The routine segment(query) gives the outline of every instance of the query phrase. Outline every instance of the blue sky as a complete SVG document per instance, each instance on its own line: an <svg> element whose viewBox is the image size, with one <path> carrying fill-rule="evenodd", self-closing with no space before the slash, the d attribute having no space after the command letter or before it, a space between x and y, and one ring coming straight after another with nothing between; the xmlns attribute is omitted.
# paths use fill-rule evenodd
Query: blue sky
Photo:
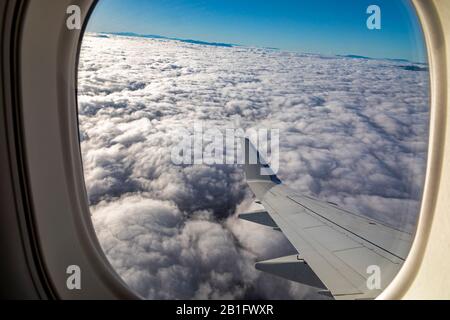
<svg viewBox="0 0 450 320"><path fill-rule="evenodd" d="M398 58L421 62L426 61L421 29L409 0L241 0L100 0L88 25L88 31L101 32L133 32L143 34L154 34L189 39L264 47L273 47L291 51L327 54L350 54L381 58ZM368 30L366 26L367 15L366 8L373 4L379 5L382 12L382 30Z"/></svg>

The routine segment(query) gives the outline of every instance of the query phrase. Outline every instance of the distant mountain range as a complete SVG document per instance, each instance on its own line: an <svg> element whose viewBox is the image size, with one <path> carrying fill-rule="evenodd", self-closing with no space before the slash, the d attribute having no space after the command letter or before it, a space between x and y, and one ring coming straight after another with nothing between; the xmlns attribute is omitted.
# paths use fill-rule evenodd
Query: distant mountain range
<svg viewBox="0 0 450 320"><path fill-rule="evenodd" d="M174 40L186 43L202 45L214 46L219 47L233 47L238 45L236 45L227 43L213 42L209 42L190 39L185 39L168 37L159 35L147 34L139 34L131 32L109 32L107 33L102 33L104 34L108 34L120 36L135 37L146 38L155 39L159 39Z"/></svg>
<svg viewBox="0 0 450 320"><path fill-rule="evenodd" d="M396 62L411 63L419 65L428 65L427 63L419 62L415 62L405 59L385 58L375 58L364 56L359 55L355 55L349 54L351 55L337 55L338 57L355 59L376 60L383 60ZM424 71L429 70L426 68L421 68L419 67L413 68L410 66L402 66L405 70L416 71Z"/></svg>

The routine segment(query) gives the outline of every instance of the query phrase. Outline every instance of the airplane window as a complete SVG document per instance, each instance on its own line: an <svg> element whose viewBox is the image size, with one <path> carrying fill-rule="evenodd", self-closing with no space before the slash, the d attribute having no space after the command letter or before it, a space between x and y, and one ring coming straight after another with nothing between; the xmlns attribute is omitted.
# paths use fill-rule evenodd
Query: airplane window
<svg viewBox="0 0 450 320"><path fill-rule="evenodd" d="M98 238L111 264L130 287L147 299L289 299L374 298L388 285L400 268L411 245L419 212L426 168L430 105L429 70L424 39L418 18L410 1L366 0L277 1L181 0L130 1L108 0L99 3L91 16L81 47L78 78L78 101L80 138L86 185L93 222Z"/></svg>

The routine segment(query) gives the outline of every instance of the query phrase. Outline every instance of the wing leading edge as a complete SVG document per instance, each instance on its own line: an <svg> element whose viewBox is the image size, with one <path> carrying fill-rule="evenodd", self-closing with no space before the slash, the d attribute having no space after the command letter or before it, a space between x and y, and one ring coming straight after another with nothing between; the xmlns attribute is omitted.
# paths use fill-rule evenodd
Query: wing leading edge
<svg viewBox="0 0 450 320"><path fill-rule="evenodd" d="M285 186L274 174L262 176L261 169L267 170L267 165L262 164L261 155L246 137L244 143L245 159L244 170L247 182L251 190L267 211L262 211L240 215L240 218L281 230L298 252L297 256L284 257L256 263L256 268L293 281L317 288L322 292L327 291L337 299L371 299L379 295L399 270L408 253L411 241L411 235L371 219L341 209L337 205L299 194ZM255 158L259 161L249 161Z"/></svg>

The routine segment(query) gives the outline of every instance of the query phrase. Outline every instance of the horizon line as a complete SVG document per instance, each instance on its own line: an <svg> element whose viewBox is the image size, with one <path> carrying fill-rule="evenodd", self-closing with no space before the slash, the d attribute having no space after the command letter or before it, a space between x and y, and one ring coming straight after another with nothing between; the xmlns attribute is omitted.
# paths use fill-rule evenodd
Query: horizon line
<svg viewBox="0 0 450 320"><path fill-rule="evenodd" d="M113 32L115 31L87 31L87 33L92 33L130 37L153 39L159 39L177 41L193 44L206 45L221 47L237 47L258 48L262 49L273 50L303 54L315 55L330 56L353 59L382 60L402 62L406 62L416 64L429 65L428 61L421 62L417 61L413 61L405 58L374 57L349 53L345 54L339 54L335 53L329 54L317 52L309 52L283 49L274 47L267 47L253 46L242 44L231 43L211 41L207 41L196 39L188 39L155 34L146 34L127 31Z"/></svg>

